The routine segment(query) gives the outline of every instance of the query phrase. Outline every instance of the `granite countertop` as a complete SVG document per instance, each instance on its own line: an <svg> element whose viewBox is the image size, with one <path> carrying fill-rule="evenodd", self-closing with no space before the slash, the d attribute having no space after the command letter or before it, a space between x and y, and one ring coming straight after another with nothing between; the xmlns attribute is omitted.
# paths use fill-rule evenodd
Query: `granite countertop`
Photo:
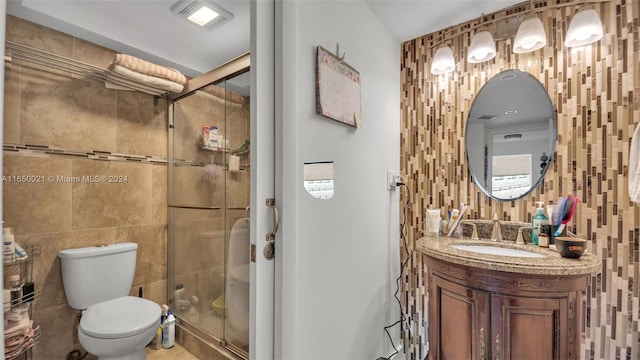
<svg viewBox="0 0 640 360"><path fill-rule="evenodd" d="M546 248L542 248L530 245L517 245L512 242L498 242L490 240L473 240L466 238L432 237L422 237L417 242L417 250L431 257L456 264L485 269L514 273L557 276L558 275L580 275L596 273L600 267L600 259L589 250L578 259L563 258L557 251ZM455 248L451 245L482 245L495 246L528 251L544 255L541 257L518 257L484 254Z"/></svg>

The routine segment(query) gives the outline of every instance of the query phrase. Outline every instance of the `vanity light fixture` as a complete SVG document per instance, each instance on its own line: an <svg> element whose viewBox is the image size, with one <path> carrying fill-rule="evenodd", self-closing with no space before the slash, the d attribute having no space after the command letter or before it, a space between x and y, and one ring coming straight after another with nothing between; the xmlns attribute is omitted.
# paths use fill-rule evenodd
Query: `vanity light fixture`
<svg viewBox="0 0 640 360"><path fill-rule="evenodd" d="M439 75L451 73L455 70L455 61L452 49L448 46L445 46L438 48L433 58L431 66L431 73L435 75Z"/></svg>
<svg viewBox="0 0 640 360"><path fill-rule="evenodd" d="M593 9L587 9L579 12L575 15L571 21L567 31L564 44L568 47L578 47L590 44L600 40L603 36L603 25L597 12Z"/></svg>
<svg viewBox="0 0 640 360"><path fill-rule="evenodd" d="M496 47L495 42L492 35L487 29L476 32L471 42L468 52L467 61L470 63L478 63L486 61L493 59L496 55Z"/></svg>
<svg viewBox="0 0 640 360"><path fill-rule="evenodd" d="M233 14L210 0L180 0L171 7L171 11L178 16L195 24L209 31L211 31L234 18Z"/></svg>
<svg viewBox="0 0 640 360"><path fill-rule="evenodd" d="M537 16L533 16L526 19L521 23L516 34L513 45L513 53L525 53L534 51L546 46L546 34L542 22Z"/></svg>

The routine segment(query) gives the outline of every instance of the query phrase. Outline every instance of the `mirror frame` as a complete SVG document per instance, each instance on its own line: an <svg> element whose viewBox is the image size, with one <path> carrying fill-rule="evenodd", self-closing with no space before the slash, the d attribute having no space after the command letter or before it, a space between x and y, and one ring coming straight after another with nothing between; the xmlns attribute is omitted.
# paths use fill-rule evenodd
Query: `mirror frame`
<svg viewBox="0 0 640 360"><path fill-rule="evenodd" d="M499 72L488 80L482 87L474 98L469 110L469 114L465 126L465 155L467 167L471 178L473 182L481 192L492 199L499 201L512 201L520 199L532 193L543 181L553 161L556 148L558 133L557 111L547 90L541 82L535 77L529 73L518 69L510 69ZM547 155L548 159L539 176L527 191L513 198L501 198L495 195L483 185L482 179L472 165L469 154L469 123L474 120L477 121L480 119L471 119L472 111L478 99L483 95L482 99L487 96L487 85L493 81L498 81L506 75L514 75L519 76L525 76L529 82L535 83L546 96L551 115L553 130L552 138L548 139L551 145ZM485 154L485 162L484 167L487 168L487 148L485 142L485 148L477 150ZM516 127L508 127L512 130ZM532 174L536 169L532 168Z"/></svg>

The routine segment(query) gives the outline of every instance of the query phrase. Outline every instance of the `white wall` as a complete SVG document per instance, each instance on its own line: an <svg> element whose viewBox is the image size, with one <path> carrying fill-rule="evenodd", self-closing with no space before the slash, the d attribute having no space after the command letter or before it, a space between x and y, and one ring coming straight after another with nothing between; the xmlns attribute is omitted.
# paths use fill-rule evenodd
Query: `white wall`
<svg viewBox="0 0 640 360"><path fill-rule="evenodd" d="M399 309L393 295L399 270L399 193L403 190L390 191L386 190L386 170L399 170L400 43L390 35L366 5L362 1L286 0L277 3L276 20L276 93L282 96L276 99L277 138L277 197L281 202L282 219L276 278L282 279L276 290L276 359L373 359L390 354L391 348L382 327L399 319ZM345 61L360 72L364 129L356 129L316 115L315 80L316 45L334 51L337 42L346 54ZM307 194L303 186L303 163L316 161L335 161L335 194L332 200L318 200ZM393 337L398 345L397 327Z"/></svg>

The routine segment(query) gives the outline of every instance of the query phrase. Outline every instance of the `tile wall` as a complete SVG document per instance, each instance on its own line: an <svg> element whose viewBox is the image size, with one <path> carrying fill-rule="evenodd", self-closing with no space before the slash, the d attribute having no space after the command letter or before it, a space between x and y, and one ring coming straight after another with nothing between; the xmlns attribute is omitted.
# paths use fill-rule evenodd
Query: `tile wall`
<svg viewBox="0 0 640 360"><path fill-rule="evenodd" d="M5 94L3 176L36 175L44 177L42 183L19 183L8 181L3 182L3 211L5 224L14 228L17 243L26 245L37 244L41 246L41 255L34 259L34 279L43 296L34 305L33 319L42 329L41 343L34 348L34 358L39 359L64 358L69 351L79 347L76 334L77 314L67 304L62 285L60 262L56 255L61 249L131 241L138 243L137 269L131 293L137 295L140 286L144 296L162 304L166 302L167 142L166 100L139 93L106 89L103 85L89 82L58 72L17 61L6 63ZM104 67L111 63L116 53L77 38L45 28L12 16L7 16L7 40ZM75 176L119 176L122 183L65 182Z"/></svg>
<svg viewBox="0 0 640 360"><path fill-rule="evenodd" d="M429 207L458 208L461 201L470 204L472 212L466 217L474 219L490 219L495 212L501 219L530 222L535 212L535 200L550 202L560 196L573 194L579 196L581 201L570 230L589 241L588 249L602 258L602 271L594 275L585 298L585 342L583 357L587 359L640 359L640 292L638 282L640 274L640 207L630 202L627 194L629 146L633 132L640 122L640 3L636 0L612 0L591 5L599 12L604 24L604 38L596 44L573 50L563 47L563 38L570 21L580 6L551 7L564 1L534 1L484 16L489 20L508 15L513 20L531 4L536 7L547 32L547 47L528 54L513 54L510 40L497 40L497 58L481 64L469 64L464 60L473 32L467 31L479 24L477 19L417 38L402 44L401 172L407 179L412 196L408 214L408 236L410 245L423 235L425 209ZM558 136L553 162L541 186L528 196L516 201L498 202L480 192L469 176L466 163L464 137L467 114L475 96L485 82L500 71L514 68L529 72L544 84L557 110ZM425 268L415 253L405 276L404 291L407 308L414 320L411 334L405 332L412 359L424 359L427 327ZM430 75L430 60L442 39L452 34L450 44L457 62L455 73L444 76Z"/></svg>

